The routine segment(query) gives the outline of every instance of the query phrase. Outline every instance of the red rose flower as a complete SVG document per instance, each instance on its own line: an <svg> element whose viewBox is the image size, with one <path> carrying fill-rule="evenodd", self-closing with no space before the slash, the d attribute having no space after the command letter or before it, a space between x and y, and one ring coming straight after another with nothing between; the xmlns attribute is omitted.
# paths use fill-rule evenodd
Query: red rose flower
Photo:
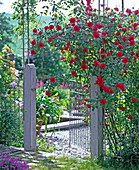
<svg viewBox="0 0 139 170"><path fill-rule="evenodd" d="M94 63L95 67L99 66L100 65L98 60L95 60Z"/></svg>
<svg viewBox="0 0 139 170"><path fill-rule="evenodd" d="M106 44L108 42L105 38L105 40L103 40L104 44Z"/></svg>
<svg viewBox="0 0 139 170"><path fill-rule="evenodd" d="M50 82L55 82L57 80L53 77L51 77L50 80Z"/></svg>
<svg viewBox="0 0 139 170"><path fill-rule="evenodd" d="M81 67L83 70L87 69L87 65L86 64L82 64Z"/></svg>
<svg viewBox="0 0 139 170"><path fill-rule="evenodd" d="M123 57L122 62L124 63L128 63L129 61L130 60L126 57Z"/></svg>
<svg viewBox="0 0 139 170"><path fill-rule="evenodd" d="M40 49L41 48L45 47L44 46L44 45L41 41L39 44Z"/></svg>
<svg viewBox="0 0 139 170"><path fill-rule="evenodd" d="M123 43L124 42L126 42L126 37L124 35L122 38Z"/></svg>
<svg viewBox="0 0 139 170"><path fill-rule="evenodd" d="M119 8L115 7L114 9L115 11L119 11Z"/></svg>
<svg viewBox="0 0 139 170"><path fill-rule="evenodd" d="M115 93L114 92L113 89L110 89L109 92L111 94Z"/></svg>
<svg viewBox="0 0 139 170"><path fill-rule="evenodd" d="M35 50L31 50L31 54L34 55L36 54Z"/></svg>
<svg viewBox="0 0 139 170"><path fill-rule="evenodd" d="M40 32L37 34L41 35L42 33L42 31L38 31Z"/></svg>
<svg viewBox="0 0 139 170"><path fill-rule="evenodd" d="M79 32L80 31L80 27L77 25L74 26L74 31Z"/></svg>
<svg viewBox="0 0 139 170"><path fill-rule="evenodd" d="M107 56L111 56L111 53L109 52L108 51Z"/></svg>
<svg viewBox="0 0 139 170"><path fill-rule="evenodd" d="M76 19L74 18L70 18L70 23L75 23L76 21Z"/></svg>
<svg viewBox="0 0 139 170"><path fill-rule="evenodd" d="M96 30L98 29L96 25L93 29L93 31L98 31Z"/></svg>
<svg viewBox="0 0 139 170"><path fill-rule="evenodd" d="M120 107L119 106L120 110L125 111L125 108L124 107Z"/></svg>
<svg viewBox="0 0 139 170"><path fill-rule="evenodd" d="M114 44L117 45L120 43L117 41L115 41Z"/></svg>
<svg viewBox="0 0 139 170"><path fill-rule="evenodd" d="M128 119L132 120L133 118L131 114L128 118Z"/></svg>
<svg viewBox="0 0 139 170"><path fill-rule="evenodd" d="M132 98L132 102L135 103L137 102L137 99L136 98Z"/></svg>
<svg viewBox="0 0 139 170"><path fill-rule="evenodd" d="M76 71L72 71L71 74L72 76L76 76L76 74L77 76Z"/></svg>
<svg viewBox="0 0 139 170"><path fill-rule="evenodd" d="M54 29L54 25L50 25L49 28L50 30Z"/></svg>
<svg viewBox="0 0 139 170"><path fill-rule="evenodd" d="M126 32L126 28L122 28L122 31L125 32Z"/></svg>
<svg viewBox="0 0 139 170"><path fill-rule="evenodd" d="M67 44L68 48L70 46L70 42L68 40Z"/></svg>
<svg viewBox="0 0 139 170"><path fill-rule="evenodd" d="M121 24L118 24L118 28L122 28Z"/></svg>
<svg viewBox="0 0 139 170"><path fill-rule="evenodd" d="M93 35L95 38L99 38L100 34L98 32L94 32Z"/></svg>
<svg viewBox="0 0 139 170"><path fill-rule="evenodd" d="M35 46L36 45L36 41L34 40L31 42L32 46Z"/></svg>
<svg viewBox="0 0 139 170"><path fill-rule="evenodd" d="M57 25L59 26L56 26L56 30L59 31L61 30L61 26Z"/></svg>
<svg viewBox="0 0 139 170"><path fill-rule="evenodd" d="M85 47L83 50L84 53L87 53L88 51L87 47L86 49Z"/></svg>
<svg viewBox="0 0 139 170"><path fill-rule="evenodd" d="M49 41L50 42L54 39L52 38L50 38Z"/></svg>
<svg viewBox="0 0 139 170"><path fill-rule="evenodd" d="M123 49L123 45L121 44L119 44L119 48L122 49Z"/></svg>
<svg viewBox="0 0 139 170"><path fill-rule="evenodd" d="M105 99L100 99L100 103L103 105L105 105L106 101Z"/></svg>
<svg viewBox="0 0 139 170"><path fill-rule="evenodd" d="M37 33L37 29L35 27L33 30L33 33Z"/></svg>
<svg viewBox="0 0 139 170"><path fill-rule="evenodd" d="M135 45L135 41L133 40L130 41L130 46L134 46Z"/></svg>
<svg viewBox="0 0 139 170"><path fill-rule="evenodd" d="M105 57L105 55L101 55L101 59L104 59Z"/></svg>
<svg viewBox="0 0 139 170"><path fill-rule="evenodd" d="M45 94L48 96L50 96L51 92L50 91L46 91Z"/></svg>
<svg viewBox="0 0 139 170"><path fill-rule="evenodd" d="M91 108L91 105L89 104L87 104L85 105L89 108Z"/></svg>
<svg viewBox="0 0 139 170"><path fill-rule="evenodd" d="M101 36L102 34L102 38L103 37L107 35L106 32L102 32Z"/></svg>
<svg viewBox="0 0 139 170"><path fill-rule="evenodd" d="M134 40L134 36L132 35L131 36L130 35L128 39L129 41Z"/></svg>
<svg viewBox="0 0 139 170"><path fill-rule="evenodd" d="M117 31L116 34L118 37L120 35L120 31Z"/></svg>
<svg viewBox="0 0 139 170"><path fill-rule="evenodd" d="M100 66L101 69L104 69L106 66L103 62Z"/></svg>
<svg viewBox="0 0 139 170"><path fill-rule="evenodd" d="M47 26L45 26L44 29L47 30L50 28Z"/></svg>
<svg viewBox="0 0 139 170"><path fill-rule="evenodd" d="M117 57L122 57L122 52L120 50L117 54Z"/></svg>
<svg viewBox="0 0 139 170"><path fill-rule="evenodd" d="M92 28L93 24L93 22L90 22L86 24L90 27L88 28Z"/></svg>

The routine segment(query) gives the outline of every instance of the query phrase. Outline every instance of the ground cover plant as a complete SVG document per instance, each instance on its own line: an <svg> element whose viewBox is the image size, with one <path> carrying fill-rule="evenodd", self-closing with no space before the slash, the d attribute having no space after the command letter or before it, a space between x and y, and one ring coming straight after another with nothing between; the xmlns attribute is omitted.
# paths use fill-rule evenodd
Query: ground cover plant
<svg viewBox="0 0 139 170"><path fill-rule="evenodd" d="M22 159L15 157L17 158L13 158L7 155L10 153L4 154L0 153L0 169L7 170L17 169L18 170L24 170L29 169L29 165L28 167L27 162L23 162Z"/></svg>
<svg viewBox="0 0 139 170"><path fill-rule="evenodd" d="M91 6L91 1L87 1L87 6L85 2L73 1L60 1L56 4L55 1L50 2L53 7L53 19L49 26L46 26L42 29L33 28L33 37L31 55L34 57L44 51L47 45L55 47L61 51L62 61L68 65L70 65L66 67L71 69L71 76L76 78L78 80L82 80L82 76L86 83L82 85L87 87L88 90L90 87L90 76L96 76L96 83L100 89L100 93L96 92L95 99L88 100L87 107L93 110L98 107L98 104L103 107L105 114L105 132L106 140L108 140L109 146L106 151L106 156L110 152L111 155L121 156L124 152L126 147L128 147L131 143L137 145L138 135L137 136L138 116L139 109L138 106L138 89L139 87L137 82L138 76L138 58L139 54L138 45L138 36L139 24L138 22L139 10L126 9L124 14L116 7L112 9L107 7L103 15L98 15L98 11ZM67 11L72 5L76 6L67 17L60 11L64 2L67 7Z"/></svg>

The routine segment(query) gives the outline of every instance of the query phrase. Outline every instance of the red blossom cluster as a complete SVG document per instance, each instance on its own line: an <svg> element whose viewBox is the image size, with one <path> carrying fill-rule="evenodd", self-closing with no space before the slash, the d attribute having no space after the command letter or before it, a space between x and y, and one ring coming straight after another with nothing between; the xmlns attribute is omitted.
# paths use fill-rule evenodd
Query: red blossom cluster
<svg viewBox="0 0 139 170"><path fill-rule="evenodd" d="M122 91L126 91L126 88L124 87L124 83L119 83L115 85L115 89L116 89L120 88Z"/></svg>
<svg viewBox="0 0 139 170"><path fill-rule="evenodd" d="M104 86L104 78L103 80L101 76L98 76L96 82L96 84L98 84L100 88L101 88L107 93L113 94L114 93L113 89L109 88L111 87Z"/></svg>

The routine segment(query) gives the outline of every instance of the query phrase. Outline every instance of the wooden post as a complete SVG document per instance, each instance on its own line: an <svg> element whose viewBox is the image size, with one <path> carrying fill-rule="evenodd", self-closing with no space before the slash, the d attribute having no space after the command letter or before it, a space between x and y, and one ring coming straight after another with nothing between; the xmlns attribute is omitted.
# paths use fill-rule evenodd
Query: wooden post
<svg viewBox="0 0 139 170"><path fill-rule="evenodd" d="M101 156L103 153L103 115L102 108L99 103L98 105L98 109L94 108L96 109L93 111L91 111L91 115L90 128L91 141L90 144L91 154L91 158L93 158ZM91 77L91 99L95 99L96 95L95 91L99 92L99 87L96 85L93 84L95 83L97 79L96 76Z"/></svg>
<svg viewBox="0 0 139 170"><path fill-rule="evenodd" d="M27 151L31 151L36 150L36 69L34 65L35 64L27 64L24 70L24 89L23 93L24 107L24 149Z"/></svg>

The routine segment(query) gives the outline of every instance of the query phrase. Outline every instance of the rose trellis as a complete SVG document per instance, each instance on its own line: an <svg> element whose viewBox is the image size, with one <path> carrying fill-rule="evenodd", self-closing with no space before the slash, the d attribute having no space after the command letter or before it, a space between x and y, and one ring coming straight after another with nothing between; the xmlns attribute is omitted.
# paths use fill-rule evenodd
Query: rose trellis
<svg viewBox="0 0 139 170"><path fill-rule="evenodd" d="M71 71L71 76L79 78L82 73L87 73L84 75L88 76L92 75L97 77L96 83L100 88L100 92L95 99L88 101L87 106L93 110L97 107L99 102L105 110L105 118L111 117L111 122L106 122L106 126L110 126L114 120L113 112L120 114L126 119L126 123L129 127L132 123L132 127L137 126L139 109L138 104L139 99L138 96L138 89L139 87L137 82L138 72L138 61L139 51L138 46L139 14L139 10L132 11L128 8L125 13L120 12L118 8L111 9L107 7L105 10L104 16L98 15L98 11L90 5L90 1L87 1L87 6L81 4L75 8L68 18L65 18L61 15L55 14L51 24L41 29L33 28L33 35L31 55L35 56L41 52L39 51L45 51L45 46L49 45L59 49L61 52L63 62L67 63L67 67L70 67ZM88 79L86 79L86 84L88 84ZM108 113L108 112L110 112L110 117Z"/></svg>

